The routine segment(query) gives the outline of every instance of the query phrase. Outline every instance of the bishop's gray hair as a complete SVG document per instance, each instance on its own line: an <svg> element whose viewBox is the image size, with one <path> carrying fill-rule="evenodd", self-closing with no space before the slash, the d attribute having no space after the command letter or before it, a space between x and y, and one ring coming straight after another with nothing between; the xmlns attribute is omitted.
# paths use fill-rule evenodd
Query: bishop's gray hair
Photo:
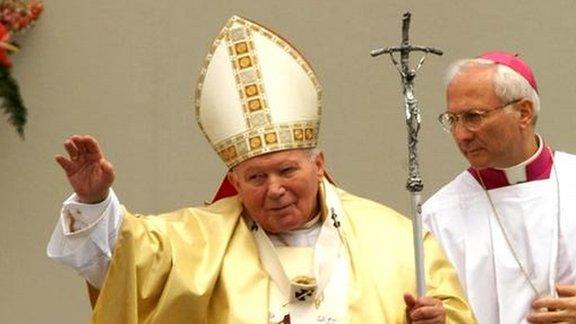
<svg viewBox="0 0 576 324"><path fill-rule="evenodd" d="M492 81L494 88L496 94L503 103L510 102L521 98L525 98L529 100L533 103L534 111L534 117L533 122L535 125L540 108L540 99L538 94L524 77L512 69L505 65L496 63L490 60L481 58L465 59L457 61L450 66L447 71L445 81L447 87L455 77L469 68L476 67L491 67L495 66L495 70Z"/></svg>

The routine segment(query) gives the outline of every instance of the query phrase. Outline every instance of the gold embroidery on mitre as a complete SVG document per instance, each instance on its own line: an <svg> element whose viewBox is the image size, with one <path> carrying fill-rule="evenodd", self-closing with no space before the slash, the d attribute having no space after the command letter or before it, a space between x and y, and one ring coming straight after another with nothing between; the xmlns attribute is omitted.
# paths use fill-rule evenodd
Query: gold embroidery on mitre
<svg viewBox="0 0 576 324"><path fill-rule="evenodd" d="M237 59L237 64L239 69L245 69L251 67L253 63L252 64L252 60L249 56L245 56Z"/></svg>
<svg viewBox="0 0 576 324"><path fill-rule="evenodd" d="M244 87L244 93L246 97L253 97L259 94L259 91L257 85L253 84L249 85Z"/></svg>
<svg viewBox="0 0 576 324"><path fill-rule="evenodd" d="M263 107L262 106L260 99L253 99L248 101L248 106L250 110L250 111L254 111L259 110Z"/></svg>
<svg viewBox="0 0 576 324"><path fill-rule="evenodd" d="M272 133L266 133L264 139L265 137L265 142L267 145L276 143L277 141L277 136L275 132L270 132Z"/></svg>
<svg viewBox="0 0 576 324"><path fill-rule="evenodd" d="M309 140L313 138L314 134L314 130L311 128L306 128L304 132L304 136L305 140Z"/></svg>
<svg viewBox="0 0 576 324"><path fill-rule="evenodd" d="M235 165L240 162L247 159L267 152L271 152L283 149L302 148L313 147L317 141L317 137L315 133L309 133L313 136L307 140L304 135L304 129L318 129L318 122L314 123L299 123L295 125L289 123L266 126L263 128L264 136L264 141L260 138L261 131L253 129L225 140L215 145L216 150L227 165ZM223 154L226 152L231 152L230 146L236 147L235 154ZM295 143L294 133L300 134L300 140Z"/></svg>
<svg viewBox="0 0 576 324"><path fill-rule="evenodd" d="M213 43L210 51L205 60L196 90L196 118L202 132L229 168L245 160L265 153L287 149L316 147L318 138L321 91L319 83L311 67L302 55L281 37L261 26L243 18L234 16L227 23ZM258 49L255 45L253 37L263 37L257 39L259 45L261 41L272 42L293 59L302 69L312 83L317 95L316 105L317 115L307 120L284 121L273 121L266 91L258 56ZM231 67L241 105L244 120L246 128L236 133L227 133L221 130L218 125L226 125L227 116L218 116L216 120L210 119L210 125L203 125L201 115L204 103L201 99L205 79L210 68L210 64L218 48L227 48L229 63ZM224 134L218 140L214 139L212 134ZM211 77L211 87L215 87L214 77ZM212 69L218 73L224 70ZM205 105L211 109L217 106ZM223 96L229 96L229 93L222 93ZM218 74L213 74L218 81ZM210 93L215 93L213 88ZM224 61L218 61L220 65Z"/></svg>
<svg viewBox="0 0 576 324"><path fill-rule="evenodd" d="M259 66L255 49L253 43L251 31L243 24L241 26L233 28L228 34L227 40L236 82L237 86L241 89L240 96L244 110L244 117L247 124L251 127L262 125L263 123L268 124L271 122L270 114L266 104L266 99ZM252 122L252 113L256 111L260 111L265 114L257 117L259 122L256 126ZM237 30L243 30L239 33Z"/></svg>
<svg viewBox="0 0 576 324"><path fill-rule="evenodd" d="M294 138L297 141L302 141L304 138L303 133L303 129L295 129L293 130Z"/></svg>
<svg viewBox="0 0 576 324"><path fill-rule="evenodd" d="M241 42L234 45L234 48L236 55L239 55L247 53L248 51L249 46L247 42Z"/></svg>
<svg viewBox="0 0 576 324"><path fill-rule="evenodd" d="M235 159L237 156L237 154L235 146L230 146L227 151L227 153L229 157L229 159Z"/></svg>
<svg viewBox="0 0 576 324"><path fill-rule="evenodd" d="M261 147L262 145L262 141L260 137L258 136L259 137L254 137L250 138L249 142L250 144L250 148L253 149L257 149Z"/></svg>

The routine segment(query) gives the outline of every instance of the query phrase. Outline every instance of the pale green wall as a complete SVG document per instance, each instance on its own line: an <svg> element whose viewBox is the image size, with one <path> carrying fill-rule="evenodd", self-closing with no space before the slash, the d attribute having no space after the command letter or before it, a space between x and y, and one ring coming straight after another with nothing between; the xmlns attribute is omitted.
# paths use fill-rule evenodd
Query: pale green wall
<svg viewBox="0 0 576 324"><path fill-rule="evenodd" d="M543 109L539 124L541 133L553 147L576 153L573 106L576 83L575 51L576 45L576 2L572 0L530 1L506 0L472 1L407 1L393 0L365 1L217 1L101 0L95 1L45 0L46 11L38 25L21 40L22 51L14 57L14 76L19 80L30 114L26 140L22 142L4 120L0 120L0 230L0 323L80 323L89 321L89 308L81 278L45 257L45 247L58 215L61 202L69 193L67 182L52 157L63 150L60 145L69 134L84 133L96 135L118 171L115 188L122 202L132 209L148 214L201 203L210 197L225 169L201 135L194 121L192 97L198 73L210 43L228 17L237 13L262 23L285 36L309 58L324 86L324 109L321 135L331 172L343 188L387 204L407 214L410 198L404 189L406 178L406 141L400 85L397 74L387 59L373 60L367 53L374 48L399 44L402 13L409 8L413 14L412 38L416 44L437 46L445 51L444 57L430 57L418 76L416 90L423 112L423 129L421 133L421 160L426 197L466 166L450 139L438 126L435 118L444 108L442 72L450 61L496 48L520 52L534 69L540 85Z"/></svg>

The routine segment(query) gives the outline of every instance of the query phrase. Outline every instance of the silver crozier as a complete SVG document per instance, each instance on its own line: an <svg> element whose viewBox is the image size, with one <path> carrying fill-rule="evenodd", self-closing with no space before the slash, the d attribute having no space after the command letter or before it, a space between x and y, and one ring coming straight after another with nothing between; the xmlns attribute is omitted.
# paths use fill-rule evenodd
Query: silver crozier
<svg viewBox="0 0 576 324"><path fill-rule="evenodd" d="M423 188L423 183L419 173L417 145L421 119L417 101L414 95L414 80L417 72L423 64L426 57L429 53L439 55L443 54L441 50L430 47L416 46L409 44L409 32L411 13L407 12L403 15L402 24L402 41L401 46L390 47L373 50L370 54L374 57L384 54L389 54L392 62L397 69L401 77L404 95L406 120L408 135L409 163L409 177L406 186L411 195L414 249L416 267L417 291L419 296L424 296L425 292L425 284L424 261L422 238L421 199L421 192ZM425 52L415 69L410 68L409 55L413 51ZM394 54L400 52L400 65L394 55Z"/></svg>

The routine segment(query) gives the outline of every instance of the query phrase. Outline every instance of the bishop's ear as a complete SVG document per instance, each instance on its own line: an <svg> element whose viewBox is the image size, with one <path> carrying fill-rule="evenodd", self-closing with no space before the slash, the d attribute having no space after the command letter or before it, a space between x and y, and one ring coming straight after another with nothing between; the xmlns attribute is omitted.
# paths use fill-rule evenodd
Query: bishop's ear
<svg viewBox="0 0 576 324"><path fill-rule="evenodd" d="M516 104L516 108L520 115L520 120L522 128L533 126L536 121L536 114L534 104L531 100L524 98Z"/></svg>

